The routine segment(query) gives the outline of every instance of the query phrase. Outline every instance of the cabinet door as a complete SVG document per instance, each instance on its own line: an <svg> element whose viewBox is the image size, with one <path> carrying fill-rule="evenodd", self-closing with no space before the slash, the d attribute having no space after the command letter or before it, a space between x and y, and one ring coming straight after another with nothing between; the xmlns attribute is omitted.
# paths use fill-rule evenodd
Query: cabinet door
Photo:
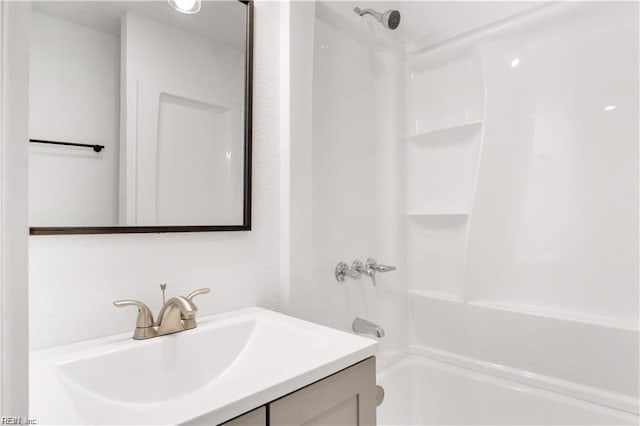
<svg viewBox="0 0 640 426"><path fill-rule="evenodd" d="M291 426L295 425L324 426L376 426L376 403L375 358L371 357L344 370L286 396L269 404L269 426Z"/></svg>
<svg viewBox="0 0 640 426"><path fill-rule="evenodd" d="M266 409L264 406L244 414L231 420L224 423L220 426L267 426L266 415Z"/></svg>
<svg viewBox="0 0 640 426"><path fill-rule="evenodd" d="M209 413L189 421L180 425L183 426L258 426L267 426L266 411L266 406L262 406L258 408L241 415L223 423L219 424L214 413Z"/></svg>

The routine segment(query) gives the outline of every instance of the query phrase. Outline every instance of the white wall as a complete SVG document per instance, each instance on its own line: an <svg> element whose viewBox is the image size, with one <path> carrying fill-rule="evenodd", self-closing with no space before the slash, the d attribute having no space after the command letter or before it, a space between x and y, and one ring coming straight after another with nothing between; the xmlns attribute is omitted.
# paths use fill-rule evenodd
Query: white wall
<svg viewBox="0 0 640 426"><path fill-rule="evenodd" d="M30 144L29 193L31 226L115 226L118 222L119 101L120 77L120 41L117 37L60 19L32 12L30 57L29 130L31 138L105 145L105 149L98 154L89 148L65 147L36 144Z"/></svg>
<svg viewBox="0 0 640 426"><path fill-rule="evenodd" d="M30 338L32 350L122 332L133 331L136 315L135 309L121 309L113 307L111 301L122 298L133 298L146 302L156 313L160 304L159 283L169 283L168 294L184 294L195 288L210 286L213 292L197 301L201 316L257 304L279 309L279 126L279 22L280 4L257 1L255 5L254 85L253 182L253 230L249 232L127 235L44 236L30 237L29 271L30 275Z"/></svg>
<svg viewBox="0 0 640 426"><path fill-rule="evenodd" d="M27 330L28 314L27 285L28 179L27 169L28 163L27 135L28 131L28 50L29 4L3 1L0 5L0 96L2 103L0 114L0 326L0 411L3 416L26 416L28 412L28 339Z"/></svg>

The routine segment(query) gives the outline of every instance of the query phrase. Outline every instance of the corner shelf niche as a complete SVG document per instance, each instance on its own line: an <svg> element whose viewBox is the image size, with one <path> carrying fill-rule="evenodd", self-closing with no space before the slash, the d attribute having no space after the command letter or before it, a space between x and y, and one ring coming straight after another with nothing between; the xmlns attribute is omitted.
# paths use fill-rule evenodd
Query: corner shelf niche
<svg viewBox="0 0 640 426"><path fill-rule="evenodd" d="M464 138L467 133L479 131L482 125L482 120L472 120L474 121L463 122L443 127L435 128L416 133L405 135L405 141L422 142L426 143L437 141L444 139L449 139L456 140L454 139Z"/></svg>
<svg viewBox="0 0 640 426"><path fill-rule="evenodd" d="M482 126L480 122L474 122L417 135L408 140L406 161L407 167L407 212L427 214L455 214L466 213L469 209L474 180Z"/></svg>
<svg viewBox="0 0 640 426"><path fill-rule="evenodd" d="M451 58L447 62L435 61L428 64L419 65L411 61L406 64L405 77L405 107L406 115L405 128L410 136L428 134L467 124L477 123L483 118L484 86L482 78L482 67L480 57L474 54Z"/></svg>
<svg viewBox="0 0 640 426"><path fill-rule="evenodd" d="M443 212L433 211L429 212L423 211L407 211L406 214L408 217L419 218L438 218L455 217L462 218L466 219L468 216L468 212L449 212L441 211Z"/></svg>
<svg viewBox="0 0 640 426"><path fill-rule="evenodd" d="M409 296L414 298L429 299L434 299L440 301L450 302L455 303L465 303L462 299L456 296L445 293L440 293L431 291L423 290L409 290Z"/></svg>
<svg viewBox="0 0 640 426"><path fill-rule="evenodd" d="M405 96L406 206L407 287L411 295L457 302L465 300L465 264L467 231L482 136L484 108L484 83L482 77L482 63L477 52L465 50L464 54L443 58L435 58L428 54L415 56L406 61Z"/></svg>
<svg viewBox="0 0 640 426"><path fill-rule="evenodd" d="M408 290L413 291L422 291L430 293L445 295L450 298L460 299L463 290L464 282L464 250L466 238L466 232L467 214L446 213L442 214L426 214L410 215L407 224L407 262L409 266L407 272Z"/></svg>

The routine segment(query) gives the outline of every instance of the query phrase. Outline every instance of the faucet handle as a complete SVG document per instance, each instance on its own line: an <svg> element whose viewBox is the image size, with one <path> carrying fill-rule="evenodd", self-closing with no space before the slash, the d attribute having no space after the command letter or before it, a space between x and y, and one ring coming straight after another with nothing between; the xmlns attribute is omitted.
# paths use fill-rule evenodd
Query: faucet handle
<svg viewBox="0 0 640 426"><path fill-rule="evenodd" d="M376 272L380 272L384 273L389 272L396 270L396 266L390 266L386 265L378 264L375 259L369 258L364 265L369 272L368 274L371 278L374 286L376 286Z"/></svg>
<svg viewBox="0 0 640 426"><path fill-rule="evenodd" d="M375 259L371 258L369 258L366 262L366 267L371 269L375 271L376 272L382 272L384 273L393 271L397 269L395 266L390 266L386 265L378 264Z"/></svg>
<svg viewBox="0 0 640 426"><path fill-rule="evenodd" d="M152 327L154 324L153 316L149 308L143 303L138 301L132 300L119 300L113 302L114 306L118 307L131 306L136 306L138 309L138 314L136 322L136 328L145 328Z"/></svg>
<svg viewBox="0 0 640 426"><path fill-rule="evenodd" d="M192 301L194 297L200 295L204 294L208 294L210 292L210 288L202 288L193 291L186 296L186 299L190 301Z"/></svg>

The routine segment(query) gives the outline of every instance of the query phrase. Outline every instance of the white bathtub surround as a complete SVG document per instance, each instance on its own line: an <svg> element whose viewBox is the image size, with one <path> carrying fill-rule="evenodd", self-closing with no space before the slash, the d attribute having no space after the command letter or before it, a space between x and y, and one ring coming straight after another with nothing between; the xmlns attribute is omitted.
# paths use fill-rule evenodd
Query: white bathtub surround
<svg viewBox="0 0 640 426"><path fill-rule="evenodd" d="M638 414L638 215L637 5L595 3L545 7L487 32L479 32L446 45L409 54L407 64L407 126L414 126L408 139L407 228L411 352L468 367ZM606 109L609 104L624 105L624 111Z"/></svg>
<svg viewBox="0 0 640 426"><path fill-rule="evenodd" d="M379 373L378 383L385 388L385 400L378 410L378 424L382 426L391 425L416 425L475 424L498 425L631 425L639 423L637 416L532 386L525 385L468 369L414 355L410 356Z"/></svg>
<svg viewBox="0 0 640 426"><path fill-rule="evenodd" d="M43 424L181 424L192 421L196 424L218 424L265 404L372 356L378 344L373 340L345 333L259 308L250 308L196 319L199 327L183 332L142 341L131 340L131 332L35 352L31 356L31 415Z"/></svg>
<svg viewBox="0 0 640 426"><path fill-rule="evenodd" d="M638 412L638 399L633 396L637 393L638 379L638 331L633 329L614 328L606 325L578 321L574 317L556 318L529 312L520 312L492 305L484 305L480 302L460 303L412 293L410 297L411 316L414 320L410 332L410 352L419 355L483 372L517 382L549 390L633 413Z"/></svg>
<svg viewBox="0 0 640 426"><path fill-rule="evenodd" d="M291 253L300 248L313 263L313 278L292 282L292 311L303 317L344 329L355 315L383 325L388 335L381 343L382 354L403 355L404 346L397 333L408 334L409 359L430 358L491 375L499 385L475 385L471 379L442 394L445 411L429 405L430 416L416 412L416 417L383 417L388 424L497 423L586 424L637 423L639 389L638 198L638 3L582 3L398 2L392 6L403 14L399 29L392 32L353 15L354 2L316 2L315 17L305 25L305 35L313 31L313 64L311 97L312 134L306 151L292 154L291 163L303 162L307 187L291 200L307 206L307 228L291 226L309 237L299 243L292 239ZM399 275L387 274L378 289L361 280L348 280L337 289L331 278L335 263L368 256L400 266ZM415 393L415 400L397 410L408 413L438 397L439 378L414 371L405 374L411 381L388 390L384 408L395 396ZM489 408L470 409L464 418L455 413L455 398L467 384ZM524 415L504 409L502 418L497 401L503 397ZM292 268L307 277L309 263L294 262ZM500 386L538 388L536 392L507 391ZM405 73L398 77L395 61L402 61ZM379 249L382 254L363 252Z"/></svg>

